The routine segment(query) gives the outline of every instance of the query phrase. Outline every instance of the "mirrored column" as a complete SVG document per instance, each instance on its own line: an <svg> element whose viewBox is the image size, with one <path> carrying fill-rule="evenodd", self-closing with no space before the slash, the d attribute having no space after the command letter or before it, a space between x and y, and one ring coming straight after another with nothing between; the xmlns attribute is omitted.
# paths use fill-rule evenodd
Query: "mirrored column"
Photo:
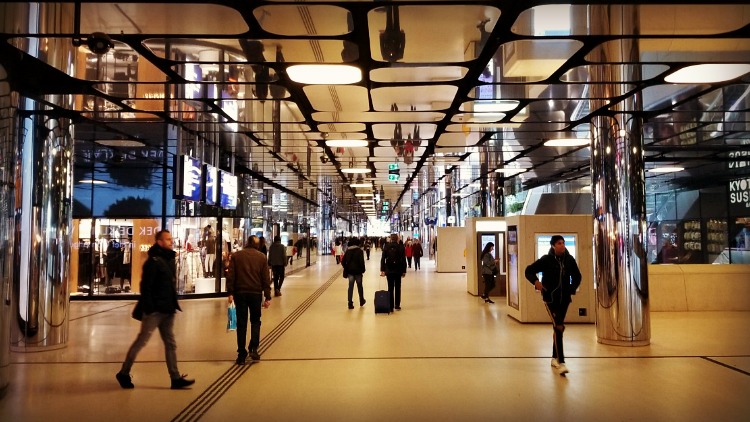
<svg viewBox="0 0 750 422"><path fill-rule="evenodd" d="M614 64L610 66L598 66L591 74L592 110L609 106L610 113L592 119L592 147L591 164L594 228L594 260L597 301L597 338L600 343L630 346L648 345L650 341L650 325L646 252L646 229L645 186L642 121L631 113L642 109L641 96L636 94L611 106L604 99L626 94L625 81L640 80L640 67ZM638 21L637 6L591 6L591 24L596 33L636 33ZM597 53L601 57L593 57L594 61L606 63L639 62L638 44L631 39L624 39L617 43L609 43Z"/></svg>

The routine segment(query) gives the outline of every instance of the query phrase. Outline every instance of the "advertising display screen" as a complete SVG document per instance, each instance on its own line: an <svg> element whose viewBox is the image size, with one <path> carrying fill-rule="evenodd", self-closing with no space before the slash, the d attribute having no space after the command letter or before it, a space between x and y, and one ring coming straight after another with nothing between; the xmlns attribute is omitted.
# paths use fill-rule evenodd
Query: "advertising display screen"
<svg viewBox="0 0 750 422"><path fill-rule="evenodd" d="M175 194L176 198L192 201L200 201L202 194L202 166L199 160L189 156L184 155L176 157L177 163L176 162L177 173L179 178L178 183L178 188Z"/></svg>
<svg viewBox="0 0 750 422"><path fill-rule="evenodd" d="M229 209L234 209L237 207L238 193L238 180L236 176L230 173L220 170L219 169L220 179L220 198L219 204L222 208Z"/></svg>
<svg viewBox="0 0 750 422"><path fill-rule="evenodd" d="M536 234L536 255L537 259L548 254L551 248L550 241L553 234ZM573 258L577 258L577 234L559 234L563 236L565 243L565 247Z"/></svg>
<svg viewBox="0 0 750 422"><path fill-rule="evenodd" d="M205 196L204 200L206 204L210 205L214 205L217 203L218 195L218 169L211 165L207 164L204 166L205 184L205 190L204 188Z"/></svg>
<svg viewBox="0 0 750 422"><path fill-rule="evenodd" d="M517 226L509 226L507 230L508 242L507 251L508 273L508 305L518 310L519 308L519 287L518 273L519 269L518 264L518 231Z"/></svg>

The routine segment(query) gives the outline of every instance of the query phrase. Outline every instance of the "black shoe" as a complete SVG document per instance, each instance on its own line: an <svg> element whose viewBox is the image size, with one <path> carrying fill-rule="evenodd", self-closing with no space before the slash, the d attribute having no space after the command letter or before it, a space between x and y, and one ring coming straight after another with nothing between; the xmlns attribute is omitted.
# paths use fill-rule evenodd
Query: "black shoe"
<svg viewBox="0 0 750 422"><path fill-rule="evenodd" d="M244 365L246 360L247 354L245 353L240 353L242 354L238 354L238 356L236 360L236 364L239 365Z"/></svg>
<svg viewBox="0 0 750 422"><path fill-rule="evenodd" d="M257 361L261 360L261 358L257 351L258 350L251 350L250 354L252 362L253 361Z"/></svg>
<svg viewBox="0 0 750 422"><path fill-rule="evenodd" d="M274 293L274 296L282 296L281 292L280 290L276 290Z"/></svg>
<svg viewBox="0 0 750 422"><path fill-rule="evenodd" d="M132 389L134 388L134 384L132 383L131 376L127 374L121 372L116 373L116 378L120 385L122 389Z"/></svg>
<svg viewBox="0 0 750 422"><path fill-rule="evenodd" d="M400 311L402 309L400 308L402 307L398 306L396 307L395 308L395 309Z"/></svg>
<svg viewBox="0 0 750 422"><path fill-rule="evenodd" d="M360 306L364 306L366 304L366 300L365 299L361 299L360 302Z"/></svg>
<svg viewBox="0 0 750 422"><path fill-rule="evenodd" d="M348 309L354 309L354 307L353 303L350 302L348 305Z"/></svg>
<svg viewBox="0 0 750 422"><path fill-rule="evenodd" d="M186 373L179 378L177 379L172 379L171 384L171 389L182 389L189 386L194 384L195 380L186 378Z"/></svg>
<svg viewBox="0 0 750 422"><path fill-rule="evenodd" d="M488 298L485 298L485 302L487 303L494 304L495 302Z"/></svg>

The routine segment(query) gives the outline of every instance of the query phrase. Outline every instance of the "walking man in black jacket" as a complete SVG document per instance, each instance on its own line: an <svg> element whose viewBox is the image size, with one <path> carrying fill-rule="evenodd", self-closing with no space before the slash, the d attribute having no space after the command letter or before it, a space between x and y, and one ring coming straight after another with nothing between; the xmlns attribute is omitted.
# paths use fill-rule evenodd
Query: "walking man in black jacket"
<svg viewBox="0 0 750 422"><path fill-rule="evenodd" d="M128 351L120 371L115 375L122 388L134 388L130 375L130 371L138 353L146 345L154 330L158 329L164 343L166 363L171 380L171 389L181 389L194 384L194 380L188 379L178 371L176 353L176 343L173 330L176 311L180 309L177 299L175 271L176 268L172 237L169 231L161 230L156 235L156 243L149 249L148 254L149 259L144 263L140 288L141 292L140 300L143 313L140 332Z"/></svg>
<svg viewBox="0 0 750 422"><path fill-rule="evenodd" d="M342 265L344 269L344 277L348 278L349 283L348 290L348 309L354 309L353 298L353 287L356 282L359 298L360 306L364 306L366 302L364 298L362 281L365 270L365 262L363 250L359 246L359 240L353 237L348 244L348 248L345 253L342 260Z"/></svg>
<svg viewBox="0 0 750 422"><path fill-rule="evenodd" d="M553 348L551 366L555 368L561 376L569 372L565 364L563 345L564 320L571 300L571 296L575 294L581 282L582 277L576 262L565 247L564 237L558 235L553 235L550 242L552 246L548 254L542 257L527 267L525 271L525 277L540 291L549 315L553 324ZM537 278L538 273L542 273L542 281Z"/></svg>
<svg viewBox="0 0 750 422"><path fill-rule="evenodd" d="M381 275L387 277L388 289L390 296L390 310L401 310L401 280L406 274L407 265L404 246L398 242L398 234L391 234L390 241L383 246L383 250L380 267Z"/></svg>

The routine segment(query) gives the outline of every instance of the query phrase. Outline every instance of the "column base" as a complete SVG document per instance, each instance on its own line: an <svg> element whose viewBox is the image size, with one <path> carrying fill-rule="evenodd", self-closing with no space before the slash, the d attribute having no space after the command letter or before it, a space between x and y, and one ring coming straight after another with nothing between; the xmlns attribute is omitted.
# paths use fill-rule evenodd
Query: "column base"
<svg viewBox="0 0 750 422"><path fill-rule="evenodd" d="M597 342L603 344L616 346L627 347L638 347L650 345L650 340L638 340L634 341L628 340L621 340L603 339L597 338Z"/></svg>

